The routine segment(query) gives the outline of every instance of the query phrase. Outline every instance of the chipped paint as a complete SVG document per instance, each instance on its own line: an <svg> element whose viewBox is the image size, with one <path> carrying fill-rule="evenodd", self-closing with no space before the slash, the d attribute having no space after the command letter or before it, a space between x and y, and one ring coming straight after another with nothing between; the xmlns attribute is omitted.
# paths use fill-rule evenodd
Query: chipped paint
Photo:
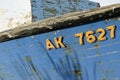
<svg viewBox="0 0 120 80"><path fill-rule="evenodd" d="M57 1L53 0L55 1L51 0L31 0L32 10L32 16L33 16L32 20L35 21L41 20L44 19L51 17L62 15L67 13L74 12L81 10L86 10L99 7L101 6L97 3L87 0L55 0Z"/></svg>
<svg viewBox="0 0 120 80"><path fill-rule="evenodd" d="M120 47L120 36L119 38L120 32L120 23L119 18L111 18L111 16L114 17L120 17L116 15L120 12L120 5L113 5L117 7L117 10L114 10L114 13L111 12L113 6L106 7L102 8L99 8L81 13L78 12L61 16L48 19L39 22L31 23L33 24L22 25L21 28L15 28L12 30L6 31L1 33L0 36L0 40L3 41L7 40L14 39L14 40L3 42L0 43L0 79L3 80L104 80L109 80L120 79ZM73 35L77 33L84 32L86 33L87 31L91 30L95 31L95 34L91 34L94 35L97 39L99 35L98 32L96 35L96 30L101 28L105 29L107 34L103 35L107 37L107 40L101 41L95 40L97 41L93 43L89 43L84 39L85 44L84 45L76 44L79 43L79 40ZM53 43L54 45L54 38L60 37L59 36L65 37L63 42L67 46L65 47L51 50L47 50L46 47L46 39L50 39ZM116 25L115 36L114 38L110 38L110 31L106 31L106 26L110 26L112 25ZM81 23L82 22L88 19L87 24L81 25L75 22L80 22L81 19ZM106 22L105 23L106 18L102 18L106 16L111 20ZM76 24L69 26L69 23L74 23ZM99 15L104 12L106 13L101 16L99 16ZM92 17L94 21L90 22L91 17ZM108 12L112 14L110 17L108 14ZM46 28L48 28L49 32L46 31ZM23 37L23 35L25 35L28 37ZM45 32L41 32L44 30L45 28ZM51 29L55 29L52 32ZM40 33L36 33L37 30ZM65 27L63 28L58 28L60 27ZM63 24L60 23L63 21ZM80 15L80 13L82 14L84 15ZM61 38L60 41L62 42ZM35 33L34 35L32 34ZM88 37L83 37L86 38Z"/></svg>
<svg viewBox="0 0 120 80"><path fill-rule="evenodd" d="M112 20L106 23L105 20L94 22L88 24L80 25L73 27L63 29L35 35L22 38L16 39L10 41L4 42L0 44L0 65L2 65L2 67L0 67L0 79L7 80L11 79L12 80L72 80L70 79L77 80L99 80L104 79L108 80L113 79L119 79L120 77L120 69L119 71L120 63L120 57L119 59L120 54L120 50L118 46L120 46L120 39L119 34L120 26L119 28L120 23L119 20L110 19ZM80 42L74 36L75 33L84 32L86 32L91 29L95 31L97 29L102 28L106 28L106 25L110 25L112 24L116 25L116 37L113 39L109 39L109 35L110 34L106 34L106 38L107 36L108 38L106 41L102 41L100 42L98 41L94 43L87 43L81 46L82 45L76 44ZM64 36L64 42L67 46L65 48L61 48L52 50L46 50L45 45L46 47L45 40L48 38L52 40L55 36L56 37L61 35ZM98 36L96 33L96 37ZM56 34L53 33L57 32L56 33Z"/></svg>
<svg viewBox="0 0 120 80"><path fill-rule="evenodd" d="M37 34L38 34L51 31L56 30L62 29L70 27L77 25L81 25L92 22L101 20L105 19L103 20L106 21L108 23L110 19L111 18L116 19L112 17L116 17L119 16L119 8L120 10L119 4L115 4L115 5L112 5L105 7L98 8L90 10L84 11L80 11L72 13L67 14L60 16L55 17L43 20L36 22L35 22L31 24L22 25L6 32L1 32L0 35L1 39L0 37L0 42L13 39L23 37L32 35ZM117 7L116 8L113 14L111 11L113 7L113 6ZM110 17L109 14L112 14ZM99 15L102 15L100 18ZM119 21L119 18L115 18L118 19ZM19 28L20 27L22 28ZM49 38L49 35L48 36Z"/></svg>

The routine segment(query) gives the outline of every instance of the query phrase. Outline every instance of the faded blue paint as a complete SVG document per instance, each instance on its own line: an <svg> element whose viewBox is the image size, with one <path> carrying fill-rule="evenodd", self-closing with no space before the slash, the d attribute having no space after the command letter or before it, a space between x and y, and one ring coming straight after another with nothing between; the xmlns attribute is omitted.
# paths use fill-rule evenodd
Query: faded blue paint
<svg viewBox="0 0 120 80"><path fill-rule="evenodd" d="M77 11L82 10L86 10L99 7L99 4L91 1L85 0L31 0L32 10L32 16L33 14L32 19L32 21L36 21L51 17L62 15L68 13Z"/></svg>
<svg viewBox="0 0 120 80"><path fill-rule="evenodd" d="M120 20L110 20L108 23L105 20L93 23L74 27L55 31L50 32L36 35L18 39L13 40L1 43L0 44L0 80L120 80L120 35ZM110 39L108 31L106 35L109 38L105 41L92 43L92 44L87 43L85 39L85 44L81 46L79 44L78 38L74 37L74 34L82 32L86 32L89 30L94 30L94 31L99 28L106 28L106 26L110 26L111 25L116 25L116 33L115 31L116 36L114 39ZM60 37L58 36L62 36L64 37L63 41L66 46L67 44L67 47L58 49L46 50L46 42L45 44L46 39L49 39L53 41L54 36L55 37ZM98 36L97 34L94 35Z"/></svg>

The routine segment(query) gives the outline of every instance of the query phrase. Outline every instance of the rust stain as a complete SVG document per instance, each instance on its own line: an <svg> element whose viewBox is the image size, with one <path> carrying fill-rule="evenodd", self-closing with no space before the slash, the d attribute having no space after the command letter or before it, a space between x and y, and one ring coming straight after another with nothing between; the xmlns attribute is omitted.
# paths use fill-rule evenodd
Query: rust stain
<svg viewBox="0 0 120 80"><path fill-rule="evenodd" d="M26 61L30 61L31 59L31 57L29 56L27 56L25 57Z"/></svg>
<svg viewBox="0 0 120 80"><path fill-rule="evenodd" d="M78 70L73 71L75 72L76 75L77 73L78 80L81 80L81 72L82 71Z"/></svg>
<svg viewBox="0 0 120 80"><path fill-rule="evenodd" d="M47 5L51 4L55 4L51 1L45 0L46 2L47 3L49 4Z"/></svg>
<svg viewBox="0 0 120 80"><path fill-rule="evenodd" d="M56 30L54 33L55 34L57 34Z"/></svg>
<svg viewBox="0 0 120 80"><path fill-rule="evenodd" d="M32 18L37 18L37 16L32 15Z"/></svg>
<svg viewBox="0 0 120 80"><path fill-rule="evenodd" d="M67 54L68 52L68 54L72 53L72 49L69 44L66 44L66 47L64 48Z"/></svg>
<svg viewBox="0 0 120 80"><path fill-rule="evenodd" d="M81 74L80 70L75 70L75 72L74 70L75 74L80 75Z"/></svg>
<svg viewBox="0 0 120 80"><path fill-rule="evenodd" d="M54 9L48 8L44 8L45 11L55 14L57 14L57 13L56 9L52 8Z"/></svg>
<svg viewBox="0 0 120 80"><path fill-rule="evenodd" d="M99 44L95 44L95 47L99 47Z"/></svg>

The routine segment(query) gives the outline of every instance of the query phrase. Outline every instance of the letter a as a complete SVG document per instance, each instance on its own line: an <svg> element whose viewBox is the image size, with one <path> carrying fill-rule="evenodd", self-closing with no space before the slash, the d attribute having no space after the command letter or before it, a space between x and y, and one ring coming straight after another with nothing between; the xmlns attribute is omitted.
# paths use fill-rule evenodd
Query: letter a
<svg viewBox="0 0 120 80"><path fill-rule="evenodd" d="M55 47L49 39L47 39L46 42L46 47L48 50L53 49L55 49Z"/></svg>

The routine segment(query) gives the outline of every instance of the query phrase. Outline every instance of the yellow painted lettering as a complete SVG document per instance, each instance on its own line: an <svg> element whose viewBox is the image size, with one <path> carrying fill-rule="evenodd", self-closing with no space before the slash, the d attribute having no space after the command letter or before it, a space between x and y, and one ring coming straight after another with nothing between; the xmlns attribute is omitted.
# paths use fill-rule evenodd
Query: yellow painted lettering
<svg viewBox="0 0 120 80"><path fill-rule="evenodd" d="M116 26L114 25L112 25L105 28L108 30L110 30L110 36L112 39L115 38L115 32Z"/></svg>
<svg viewBox="0 0 120 80"><path fill-rule="evenodd" d="M83 39L84 33L79 33L74 35L76 36L74 37L79 37L79 41L80 45L83 45L84 43Z"/></svg>
<svg viewBox="0 0 120 80"><path fill-rule="evenodd" d="M65 45L63 43L63 37L61 36L58 38L54 38L55 44L56 42L56 47L59 48L63 47L64 49Z"/></svg>
<svg viewBox="0 0 120 80"><path fill-rule="evenodd" d="M87 42L92 43L94 43L96 41L96 37L94 36L94 32L93 31L89 31L87 32L86 33L86 38Z"/></svg>
<svg viewBox="0 0 120 80"><path fill-rule="evenodd" d="M52 42L48 39L46 39L46 47L49 51L51 49L55 49L55 47Z"/></svg>
<svg viewBox="0 0 120 80"><path fill-rule="evenodd" d="M98 41L103 41L107 39L105 35L106 33L106 32L103 28L99 28L99 30L98 28L96 32L100 33L100 35L98 37Z"/></svg>

